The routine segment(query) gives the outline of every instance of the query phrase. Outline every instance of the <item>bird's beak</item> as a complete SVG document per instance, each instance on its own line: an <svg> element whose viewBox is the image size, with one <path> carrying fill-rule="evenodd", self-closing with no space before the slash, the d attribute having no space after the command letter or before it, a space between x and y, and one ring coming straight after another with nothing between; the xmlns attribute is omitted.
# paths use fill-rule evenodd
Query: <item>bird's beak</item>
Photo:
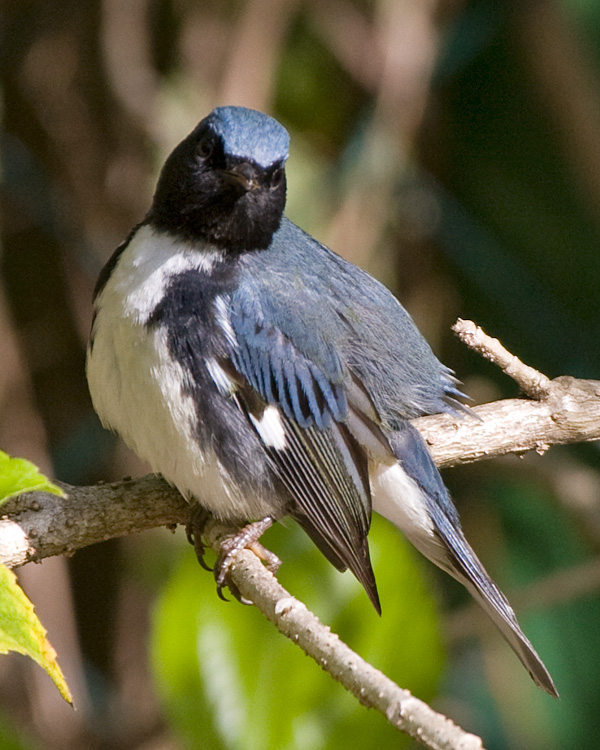
<svg viewBox="0 0 600 750"><path fill-rule="evenodd" d="M246 192L254 189L259 186L258 172L255 166L246 162L240 162L222 171L221 173L225 180L235 186L240 187Z"/></svg>

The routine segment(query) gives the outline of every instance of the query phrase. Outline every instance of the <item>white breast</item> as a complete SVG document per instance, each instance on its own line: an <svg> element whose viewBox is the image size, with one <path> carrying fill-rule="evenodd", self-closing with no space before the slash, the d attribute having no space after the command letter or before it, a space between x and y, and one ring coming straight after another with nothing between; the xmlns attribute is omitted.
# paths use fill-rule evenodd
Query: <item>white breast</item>
<svg viewBox="0 0 600 750"><path fill-rule="evenodd" d="M170 355L165 327L145 325L153 311L162 298L172 275L189 270L208 271L220 260L221 254L216 249L192 247L184 253L163 235L155 233L148 227L142 227L123 252L106 285L97 299L92 345L88 352L87 375L93 404L104 425L117 432L139 457L147 461L154 472L160 473L187 498L196 497L210 510L222 517L243 517L241 501L227 481L227 474L211 450L198 444L195 432L197 418L194 400L186 392L189 376Z"/></svg>

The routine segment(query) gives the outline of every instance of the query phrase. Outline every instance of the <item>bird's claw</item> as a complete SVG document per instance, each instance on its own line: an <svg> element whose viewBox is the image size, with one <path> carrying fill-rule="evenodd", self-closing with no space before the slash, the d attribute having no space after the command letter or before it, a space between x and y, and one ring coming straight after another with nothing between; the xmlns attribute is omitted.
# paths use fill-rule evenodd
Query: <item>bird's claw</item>
<svg viewBox="0 0 600 750"><path fill-rule="evenodd" d="M269 516L261 520L247 525L234 535L223 540L220 545L220 553L214 568L214 573L217 586L217 593L222 600L227 601L223 593L223 588L228 587L231 593L240 603L249 605L253 603L242 595L238 588L231 580L230 571L239 552L243 549L250 549L262 560L270 571L275 573L281 564L278 557L258 542L261 535L272 526L274 519Z"/></svg>
<svg viewBox="0 0 600 750"><path fill-rule="evenodd" d="M206 548L202 541L202 535L210 515L206 510L199 505L195 505L191 510L190 517L186 526L186 536L188 541L194 548L198 562L202 568L213 573L213 567L207 564L205 560L205 554Z"/></svg>
<svg viewBox="0 0 600 750"><path fill-rule="evenodd" d="M192 508L186 528L186 534L188 541L194 548L200 566L206 570L214 573L217 586L217 595L224 601L228 601L223 592L223 588L228 588L233 596L242 604L250 605L253 603L242 595L238 588L231 580L230 571L240 550L246 548L252 550L272 573L276 572L281 564L278 557L258 542L261 535L272 526L274 519L269 516L261 520L247 525L231 536L220 542L220 553L214 567L209 566L204 559L206 549L202 539L210 515L201 505L196 505Z"/></svg>

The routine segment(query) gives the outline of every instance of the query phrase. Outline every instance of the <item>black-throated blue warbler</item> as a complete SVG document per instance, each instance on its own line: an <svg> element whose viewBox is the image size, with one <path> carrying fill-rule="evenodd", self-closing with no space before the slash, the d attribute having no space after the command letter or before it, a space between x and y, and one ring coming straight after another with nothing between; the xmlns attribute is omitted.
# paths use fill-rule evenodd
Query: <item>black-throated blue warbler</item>
<svg viewBox="0 0 600 750"><path fill-rule="evenodd" d="M113 255L100 274L95 290L94 319L86 363L93 404L105 425L119 433L128 445L188 499L218 518L239 523L266 519L265 525L285 516L294 517L338 570L351 569L379 612L379 601L367 541L372 508L394 523L425 556L464 584L483 607L539 686L556 696L552 679L519 625L509 603L485 571L461 530L458 514L425 445L410 420L421 415L459 410L457 381L436 358L405 310L384 286L316 241L284 216L288 133L277 121L261 113L236 106L215 108L173 151L162 169L150 211Z"/></svg>

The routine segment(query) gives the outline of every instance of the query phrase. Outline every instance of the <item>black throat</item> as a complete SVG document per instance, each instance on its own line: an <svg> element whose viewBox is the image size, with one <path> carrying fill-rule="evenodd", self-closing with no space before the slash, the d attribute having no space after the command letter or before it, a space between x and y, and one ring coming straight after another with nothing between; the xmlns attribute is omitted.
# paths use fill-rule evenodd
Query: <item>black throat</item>
<svg viewBox="0 0 600 750"><path fill-rule="evenodd" d="M172 204L170 200L153 205L144 222L159 230L175 235L184 241L200 241L209 243L228 252L239 253L247 251L265 249L270 245L273 235L279 227L282 219L282 212L279 206L274 206L267 198L271 196L247 194L233 200L229 197L214 200L209 198L196 201L192 208L184 210Z"/></svg>
<svg viewBox="0 0 600 750"><path fill-rule="evenodd" d="M282 167L278 182L273 181L273 171L249 164L256 177L245 184L240 180L232 179L231 172L240 165L241 159L228 157L216 148L209 157L199 159L196 140L185 139L174 151L167 160L160 176L151 209L144 221L157 229L177 236L185 241L205 241L226 251L236 253L267 248L282 219L286 196L285 176Z"/></svg>

